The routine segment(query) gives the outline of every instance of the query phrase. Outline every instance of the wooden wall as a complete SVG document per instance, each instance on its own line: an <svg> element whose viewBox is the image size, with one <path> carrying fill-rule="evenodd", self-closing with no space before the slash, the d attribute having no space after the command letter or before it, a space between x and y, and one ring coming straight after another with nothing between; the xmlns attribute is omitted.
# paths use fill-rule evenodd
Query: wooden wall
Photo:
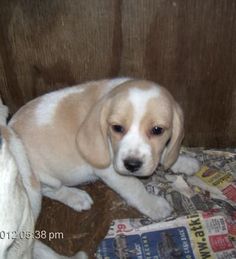
<svg viewBox="0 0 236 259"><path fill-rule="evenodd" d="M9 0L0 0L0 93L12 112L16 111L19 107L36 96L60 87L94 79L121 76L128 76L151 79L167 87L181 104L185 112L186 124L186 135L184 144L192 146L224 147L229 146L236 146L236 14L236 0L230 0L65 0Z"/></svg>

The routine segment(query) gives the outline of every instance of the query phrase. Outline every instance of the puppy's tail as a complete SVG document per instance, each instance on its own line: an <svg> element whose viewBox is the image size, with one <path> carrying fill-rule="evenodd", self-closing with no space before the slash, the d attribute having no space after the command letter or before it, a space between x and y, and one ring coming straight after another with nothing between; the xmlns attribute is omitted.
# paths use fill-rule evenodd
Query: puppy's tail
<svg viewBox="0 0 236 259"><path fill-rule="evenodd" d="M0 98L0 125L2 126L6 126L8 114L9 114L8 107L3 104L1 97Z"/></svg>

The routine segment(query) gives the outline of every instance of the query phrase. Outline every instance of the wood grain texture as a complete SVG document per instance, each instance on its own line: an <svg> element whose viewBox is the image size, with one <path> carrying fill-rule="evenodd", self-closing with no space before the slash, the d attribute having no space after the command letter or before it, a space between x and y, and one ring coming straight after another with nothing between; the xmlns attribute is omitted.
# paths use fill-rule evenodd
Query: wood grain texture
<svg viewBox="0 0 236 259"><path fill-rule="evenodd" d="M65 1L59 0L43 1L15 0L11 1L1 0L0 8L0 92L5 102L10 106L10 110L14 112L23 104L39 95L61 87L89 80L125 75L134 77L150 79L167 87L181 104L185 112L186 134L184 144L192 146L223 147L236 145L236 90L235 86L236 76L236 1L208 0L203 1L187 0L131 0L127 1L117 0L95 0Z"/></svg>

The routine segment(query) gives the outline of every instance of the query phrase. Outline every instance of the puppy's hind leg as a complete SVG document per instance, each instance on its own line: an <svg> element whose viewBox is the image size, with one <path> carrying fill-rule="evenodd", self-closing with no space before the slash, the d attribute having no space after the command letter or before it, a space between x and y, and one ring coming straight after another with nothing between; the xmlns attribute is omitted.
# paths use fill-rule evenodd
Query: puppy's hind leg
<svg viewBox="0 0 236 259"><path fill-rule="evenodd" d="M77 211L87 210L91 208L91 206L93 203L93 201L89 194L86 192L77 188L68 187L62 185L62 186L56 189L48 186L43 186L42 191L43 191L43 195L55 200L59 201Z"/></svg>
<svg viewBox="0 0 236 259"><path fill-rule="evenodd" d="M87 254L81 251L74 255L75 256L69 257L63 256L58 254L50 248L41 242L37 240L36 240L34 244L33 253L33 259L67 259L71 258L72 259L88 259L88 258Z"/></svg>

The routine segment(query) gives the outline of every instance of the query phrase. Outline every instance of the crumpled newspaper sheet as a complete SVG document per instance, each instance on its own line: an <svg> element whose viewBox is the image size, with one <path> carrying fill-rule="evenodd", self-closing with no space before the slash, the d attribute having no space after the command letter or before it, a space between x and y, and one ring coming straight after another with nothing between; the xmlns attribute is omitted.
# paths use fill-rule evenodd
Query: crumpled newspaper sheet
<svg viewBox="0 0 236 259"><path fill-rule="evenodd" d="M198 210L205 211L217 206L229 210L234 211L234 205L236 205L236 187L235 183L236 175L236 153L216 150L203 150L182 148L181 153L189 156L194 157L200 161L202 165L200 171L193 176L188 177L184 175L171 173L171 170L165 171L160 168L158 168L151 178L146 181L145 184L148 191L154 194L158 194L166 198L171 203L174 208L174 212L172 217L176 217L189 214L194 213Z"/></svg>
<svg viewBox="0 0 236 259"><path fill-rule="evenodd" d="M96 258L105 259L112 258L153 258L168 259L177 258L181 259L200 258L208 258L227 259L236 258L236 150L217 150L191 149L182 147L181 153L198 159L202 165L200 170L193 176L188 177L180 173L175 174L169 170L165 171L160 167L154 173L152 177L143 181L148 192L165 197L173 207L174 211L170 217L164 222L155 222L148 218L116 220L112 222L111 227L107 235L98 248Z"/></svg>

